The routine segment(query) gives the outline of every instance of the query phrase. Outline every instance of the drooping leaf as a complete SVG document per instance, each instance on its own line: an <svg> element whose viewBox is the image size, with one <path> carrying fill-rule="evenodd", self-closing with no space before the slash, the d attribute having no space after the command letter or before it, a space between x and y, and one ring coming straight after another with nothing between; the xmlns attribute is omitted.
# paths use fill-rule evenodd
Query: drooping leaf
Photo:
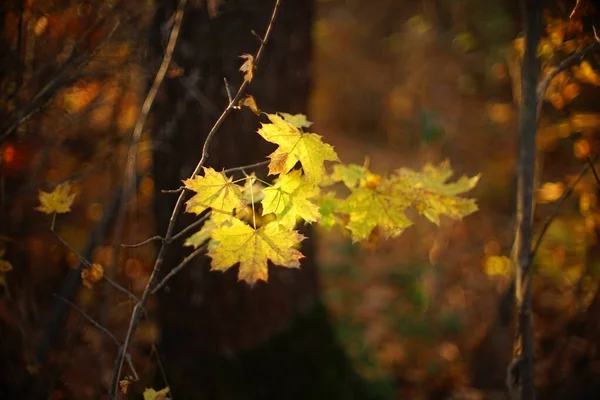
<svg viewBox="0 0 600 400"><path fill-rule="evenodd" d="M324 161L340 161L332 146L322 142L321 136L313 133L303 133L296 127L279 116L274 114L266 114L272 123L263 123L258 132L264 139L280 146L268 157L272 159L269 165L269 174L284 174L290 171L298 161L301 163L303 170L308 181L318 184L324 178L325 174Z"/></svg>
<svg viewBox="0 0 600 400"><path fill-rule="evenodd" d="M319 207L309 199L317 195L320 192L317 186L303 179L300 170L295 170L287 174L281 176L273 186L263 189L265 196L262 201L263 209L263 215L273 213L277 215L279 223L287 228L293 228L296 223L296 217L300 217L308 222L315 222L320 218Z"/></svg>
<svg viewBox="0 0 600 400"><path fill-rule="evenodd" d="M212 210L212 217L217 224L231 218L234 210L244 208L244 202L242 196L242 188L238 185L232 182L232 178L227 178L222 172L218 172L211 168L204 168L204 176L196 176L183 182L185 187L197 193L187 202L186 212L200 214L210 207Z"/></svg>
<svg viewBox="0 0 600 400"><path fill-rule="evenodd" d="M41 204L35 209L47 214L64 213L71 211L71 206L75 198L76 194L69 194L71 187L69 182L65 182L56 186L56 188L51 192L39 191L38 198Z"/></svg>
<svg viewBox="0 0 600 400"><path fill-rule="evenodd" d="M287 113L279 112L278 114L282 116L284 120L285 120L290 123L297 128L301 129L302 128L306 128L310 127L313 123L313 122L307 120L306 115L302 114L297 114L293 115Z"/></svg>
<svg viewBox="0 0 600 400"><path fill-rule="evenodd" d="M212 239L219 243L207 253L212 258L211 270L225 271L236 264L240 263L238 279L245 281L252 285L259 280L268 281L268 259L276 265L291 268L298 268L303 255L295 248L305 237L293 230L282 229L279 224L272 222L267 224L256 230L250 226L234 218L231 225L217 228L212 233Z"/></svg>
<svg viewBox="0 0 600 400"><path fill-rule="evenodd" d="M247 95L247 96L240 100L239 105L241 107L247 107L256 115L260 115L260 110L253 96L251 95Z"/></svg>
<svg viewBox="0 0 600 400"><path fill-rule="evenodd" d="M252 82L255 65L254 67L254 57L250 54L243 54L239 57L245 60L239 70L244 73L244 80L250 82L251 80Z"/></svg>

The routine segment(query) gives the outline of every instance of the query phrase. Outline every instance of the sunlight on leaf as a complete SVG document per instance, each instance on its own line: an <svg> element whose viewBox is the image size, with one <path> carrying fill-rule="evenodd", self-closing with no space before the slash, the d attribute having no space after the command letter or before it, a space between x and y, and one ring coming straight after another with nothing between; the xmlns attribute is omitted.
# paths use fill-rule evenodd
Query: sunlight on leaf
<svg viewBox="0 0 600 400"><path fill-rule="evenodd" d="M307 119L306 115L302 114L297 114L293 115L288 113L280 112L277 113L283 117L283 119L291 124L297 128L301 129L302 128L306 128L310 127L313 123L313 122L307 120Z"/></svg>
<svg viewBox="0 0 600 400"><path fill-rule="evenodd" d="M290 171L294 167L297 162L301 163L303 170L308 181L318 184L325 176L324 161L339 161L338 157L332 146L322 142L321 136L313 133L303 133L296 127L279 116L274 114L266 114L272 123L263 123L258 132L264 139L280 146L268 157L272 159L269 165L269 174L284 174Z"/></svg>

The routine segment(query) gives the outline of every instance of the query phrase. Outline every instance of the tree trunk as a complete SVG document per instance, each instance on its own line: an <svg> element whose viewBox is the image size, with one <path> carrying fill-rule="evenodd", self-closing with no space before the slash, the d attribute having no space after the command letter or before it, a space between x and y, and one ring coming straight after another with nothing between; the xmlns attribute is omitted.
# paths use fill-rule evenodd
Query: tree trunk
<svg viewBox="0 0 600 400"><path fill-rule="evenodd" d="M179 274L161 294L158 313L162 332L160 352L165 362L165 369L175 398L263 399L356 398L358 382L334 339L327 315L318 299L319 288L313 258L311 240L307 240L302 251L306 256L300 269L269 268L269 283L260 282L252 288L237 280L237 267L225 273L209 271L208 258L202 257ZM156 194L155 202L158 233L165 232L175 197L160 190L177 188L189 175L200 157L205 137L228 101L224 77L233 94L242 82L240 54L255 53L261 42L251 31L262 37L267 26L275 0L224 0L215 14L214 2L187 8L173 61L184 71L181 76L167 80L154 105L154 171ZM264 56L249 89L263 111L272 112L306 113L311 82L309 69L311 57L310 27L315 6L311 1L283 0ZM259 119L248 110L241 110L230 115L212 142L208 166L218 169L249 164L263 160L273 149L256 134ZM151 40L156 66L162 56L169 19L176 6L176 1L163 1L157 12ZM165 270L175 266L189 251L176 242L169 252ZM194 220L189 216L181 216L178 230Z"/></svg>

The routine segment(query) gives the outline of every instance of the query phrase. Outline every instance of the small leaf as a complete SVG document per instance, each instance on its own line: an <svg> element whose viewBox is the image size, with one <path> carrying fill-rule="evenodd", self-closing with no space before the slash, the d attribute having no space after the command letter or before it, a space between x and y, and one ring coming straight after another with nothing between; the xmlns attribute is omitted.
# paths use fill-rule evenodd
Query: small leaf
<svg viewBox="0 0 600 400"><path fill-rule="evenodd" d="M254 114L258 116L261 112L253 96L251 95L247 95L244 99L240 100L239 105L239 106L244 107L248 107Z"/></svg>
<svg viewBox="0 0 600 400"><path fill-rule="evenodd" d="M252 81L255 66L254 65L254 57L250 54L244 54L239 57L245 60L239 70L244 73L244 80L250 82Z"/></svg>
<svg viewBox="0 0 600 400"><path fill-rule="evenodd" d="M214 229L211 237L219 243L207 253L212 258L211 270L226 271L234 265L240 263L238 279L245 281L252 285L259 280L268 281L268 260L272 261L276 265L291 268L297 268L301 265L299 260L304 256L295 248L305 237L293 230L281 229L279 224L272 222L267 224L256 230L237 219L233 219L231 226Z"/></svg>
<svg viewBox="0 0 600 400"><path fill-rule="evenodd" d="M278 112L278 114L282 116L284 120L288 122L294 126L299 129L303 128L307 128L311 126L313 122L307 120L306 115L302 114L297 114L293 115L288 113Z"/></svg>
<svg viewBox="0 0 600 400"><path fill-rule="evenodd" d="M167 387L158 391L157 391L151 388L146 388L143 394L144 400L166 400L170 390L169 387Z"/></svg>
<svg viewBox="0 0 600 400"><path fill-rule="evenodd" d="M90 267L83 269L81 273L82 284L88 288L92 288L94 283L96 283L102 279L104 275L104 271L101 264L93 263Z"/></svg>
<svg viewBox="0 0 600 400"><path fill-rule="evenodd" d="M64 182L64 183L57 185L55 189L51 192L39 191L38 198L41 204L35 209L47 214L64 213L71 211L71 207L76 194L69 195L71 187L69 182Z"/></svg>
<svg viewBox="0 0 600 400"><path fill-rule="evenodd" d="M319 199L319 212L321 216L319 223L319 225L324 227L328 229L332 227L337 223L340 223L340 218L335 214L339 212L341 205L341 200L335 197L334 193L327 193Z"/></svg>

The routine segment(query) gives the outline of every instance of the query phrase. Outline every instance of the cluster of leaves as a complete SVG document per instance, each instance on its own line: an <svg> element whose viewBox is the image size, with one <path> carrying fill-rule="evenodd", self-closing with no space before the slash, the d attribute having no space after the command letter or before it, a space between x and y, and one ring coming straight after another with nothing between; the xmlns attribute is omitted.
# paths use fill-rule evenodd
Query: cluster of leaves
<svg viewBox="0 0 600 400"><path fill-rule="evenodd" d="M185 245L198 247L208 242L208 255L212 258L211 269L224 271L239 263L239 279L253 284L260 280L268 281L268 260L281 267L298 268L303 255L298 249L300 242L306 238L295 229L297 222L316 223L328 228L339 226L351 235L353 241L364 241L383 236L387 238L399 236L412 222L406 214L411 208L438 225L441 214L458 219L478 210L474 200L459 196L474 187L480 177L462 177L454 182L447 182L453 173L447 161L438 166L426 165L421 172L402 168L386 175L374 174L366 165L342 164L332 146L323 142L320 135L303 131L311 125L304 115L266 114L270 123L263 123L257 134L279 147L269 156L269 175L276 175L272 184L250 175L236 182L232 177L211 168L204 168L203 173L183 182L185 187L196 194L187 202L186 211L206 218L206 213L210 211L210 216L201 229L186 241ZM328 173L324 165L325 161L335 162L332 173ZM345 187L346 197L340 197L339 185Z"/></svg>
<svg viewBox="0 0 600 400"><path fill-rule="evenodd" d="M439 224L441 215L459 219L477 210L475 200L459 196L474 187L480 177L462 177L454 182L447 182L453 174L448 161L436 166L427 164L420 172L404 168L387 175L380 175L370 171L368 165L342 164L332 146L323 142L320 135L303 131L312 124L305 115L266 114L270 123L264 123L257 133L264 139L279 146L269 157L269 175L276 175L272 183L261 180L253 174L237 181L223 172L204 167L203 174L184 181L185 188L195 193L187 203L186 212L194 213L206 219L201 229L186 240L185 245L197 247L207 244L212 270L225 271L239 263L239 279L252 285L259 280L268 281L268 262L284 267L298 268L303 255L298 249L301 241L306 238L295 229L298 222L317 223L327 228L340 227L350 234L353 241L372 241L382 236L386 238L396 237L413 223L406 213L411 208L434 223ZM69 212L76 194L70 194L69 182L57 186L53 192L40 192L38 211L54 215ZM84 281L88 287L102 278L102 267L95 265L84 271ZM335 162L332 173L328 173L325 167L325 161ZM339 185L345 188L346 196L341 198Z"/></svg>

